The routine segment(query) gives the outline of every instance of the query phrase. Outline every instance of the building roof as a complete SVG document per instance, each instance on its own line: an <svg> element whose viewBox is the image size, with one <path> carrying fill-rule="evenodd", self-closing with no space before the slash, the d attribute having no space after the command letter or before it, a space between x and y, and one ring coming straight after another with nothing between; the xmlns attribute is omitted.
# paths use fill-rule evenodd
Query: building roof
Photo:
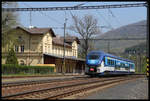
<svg viewBox="0 0 150 101"><path fill-rule="evenodd" d="M72 43L75 41L77 41L78 45L80 43L78 38L74 36L67 36L65 39L65 46L68 47L72 47ZM52 39L53 44L59 45L63 46L64 44L64 37L53 37L53 41Z"/></svg>
<svg viewBox="0 0 150 101"><path fill-rule="evenodd" d="M63 46L64 44L64 37L56 37L55 33L53 32L52 28L39 28L35 27L31 28L28 28L17 26L16 29L21 29L27 32L28 33L33 35L44 34L48 32L51 32L53 37L52 40L53 44ZM80 42L78 38L79 37L71 36L66 36L65 39L65 45L66 47L70 47L71 49L72 46L72 44L75 40L79 45L80 43Z"/></svg>
<svg viewBox="0 0 150 101"><path fill-rule="evenodd" d="M76 60L81 61L85 61L85 59L78 58L71 56L73 57L69 56L65 56L66 59ZM52 57L59 58L63 59L63 56L59 56L51 54L46 54L45 52L43 55L51 56Z"/></svg>
<svg viewBox="0 0 150 101"><path fill-rule="evenodd" d="M64 44L64 40L62 38L58 37L53 37L52 42L54 42L52 43L56 45L60 45L63 46ZM67 47L71 47L70 48L73 46L67 43L65 43L66 48Z"/></svg>
<svg viewBox="0 0 150 101"><path fill-rule="evenodd" d="M56 36L52 29L53 28L38 28L36 27L32 28L28 28L17 26L16 29L20 28L21 29L22 29L30 34L36 34L34 35L39 34L44 34L48 32L51 32L53 37L55 37Z"/></svg>
<svg viewBox="0 0 150 101"><path fill-rule="evenodd" d="M79 45L80 43L80 42L78 38L79 37L73 36L67 36L66 35L65 40L67 43L73 43L71 42L76 41ZM62 37L60 38L64 39L64 37Z"/></svg>

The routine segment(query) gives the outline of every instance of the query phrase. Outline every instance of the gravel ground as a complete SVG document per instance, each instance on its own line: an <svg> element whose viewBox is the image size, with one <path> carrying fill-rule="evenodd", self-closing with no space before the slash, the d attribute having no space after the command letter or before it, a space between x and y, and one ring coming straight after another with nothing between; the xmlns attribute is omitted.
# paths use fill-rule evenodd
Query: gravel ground
<svg viewBox="0 0 150 101"><path fill-rule="evenodd" d="M148 86L148 82L147 78L139 78L139 79L132 81L130 81L126 83L121 84L114 86L110 87L112 88L107 88L97 92L86 97L82 98L79 99L146 99L150 98L148 96L148 91L149 93L148 88L149 88Z"/></svg>

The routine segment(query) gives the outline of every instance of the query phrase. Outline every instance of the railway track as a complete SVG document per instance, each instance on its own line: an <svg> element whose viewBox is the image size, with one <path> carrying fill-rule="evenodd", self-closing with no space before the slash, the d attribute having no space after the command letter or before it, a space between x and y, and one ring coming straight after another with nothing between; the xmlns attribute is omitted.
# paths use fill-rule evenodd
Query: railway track
<svg viewBox="0 0 150 101"><path fill-rule="evenodd" d="M45 88L51 87L57 85L65 85L67 83L74 83L82 81L87 79L89 78L67 78L65 79L59 79L55 80L57 79L49 80L43 80L33 81L35 82L31 81L25 82L13 83L9 83L4 86L3 84L2 89L2 96L6 96L14 94L21 92L25 92L33 90L39 90Z"/></svg>
<svg viewBox="0 0 150 101"><path fill-rule="evenodd" d="M2 83L2 88L10 88L22 86L26 86L38 84L41 84L53 82L60 82L74 80L79 79L83 80L81 79L88 79L84 77L76 78L77 77L73 78L69 78L57 79L50 79L38 80L34 80L22 81L12 82L6 83Z"/></svg>
<svg viewBox="0 0 150 101"><path fill-rule="evenodd" d="M137 76L133 77L121 77L105 78L89 78L85 80L74 80L74 82L68 83L67 82L63 84L58 85L58 84L53 86L52 88L52 86L48 88L41 88L43 89L29 91L17 93L16 94L12 94L4 96L2 96L2 99L58 99L72 95L76 94L80 92L85 92L85 91L99 87L100 87L114 83L123 81L130 80L140 77L141 76Z"/></svg>

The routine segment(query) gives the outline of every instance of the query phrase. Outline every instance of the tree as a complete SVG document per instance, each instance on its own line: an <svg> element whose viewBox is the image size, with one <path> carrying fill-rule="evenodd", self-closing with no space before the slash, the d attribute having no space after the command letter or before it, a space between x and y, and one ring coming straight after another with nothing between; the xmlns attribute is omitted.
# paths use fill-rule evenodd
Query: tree
<svg viewBox="0 0 150 101"><path fill-rule="evenodd" d="M15 40L15 37L14 37L12 32L11 34L7 32L11 31L10 30L18 25L19 25L18 17L18 13L14 12L6 12L2 11L2 23L1 21L2 29L2 47L6 49L6 46L8 46L7 49L11 48L10 47L10 43L12 43L12 40ZM3 8L10 7L18 7L17 3L15 2L2 2L2 6Z"/></svg>
<svg viewBox="0 0 150 101"><path fill-rule="evenodd" d="M11 48L8 52L8 54L6 60L6 64L18 64L17 58L13 48Z"/></svg>
<svg viewBox="0 0 150 101"><path fill-rule="evenodd" d="M82 49L83 57L85 58L90 49L90 47L89 43L91 38L94 38L94 35L101 33L100 32L99 28L97 26L98 22L96 18L95 18L91 15L86 15L81 19L74 15L72 15L73 21L73 25L71 25L69 29L75 32L76 33L78 33L81 37L82 41L83 41L80 45Z"/></svg>

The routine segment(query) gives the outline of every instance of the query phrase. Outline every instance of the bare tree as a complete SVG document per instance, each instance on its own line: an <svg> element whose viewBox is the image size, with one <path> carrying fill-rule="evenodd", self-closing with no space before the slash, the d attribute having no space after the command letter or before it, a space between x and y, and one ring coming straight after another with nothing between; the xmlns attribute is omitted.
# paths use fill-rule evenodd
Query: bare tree
<svg viewBox="0 0 150 101"><path fill-rule="evenodd" d="M98 22L96 18L95 18L91 15L86 15L82 18L81 19L74 15L72 15L73 21L73 25L71 25L69 29L79 34L80 35L83 42L80 44L80 46L82 49L83 50L79 52L81 52L83 56L81 56L85 58L90 49L90 47L89 42L91 38L94 38L94 34L95 35L100 33L100 31L99 27L97 27Z"/></svg>

